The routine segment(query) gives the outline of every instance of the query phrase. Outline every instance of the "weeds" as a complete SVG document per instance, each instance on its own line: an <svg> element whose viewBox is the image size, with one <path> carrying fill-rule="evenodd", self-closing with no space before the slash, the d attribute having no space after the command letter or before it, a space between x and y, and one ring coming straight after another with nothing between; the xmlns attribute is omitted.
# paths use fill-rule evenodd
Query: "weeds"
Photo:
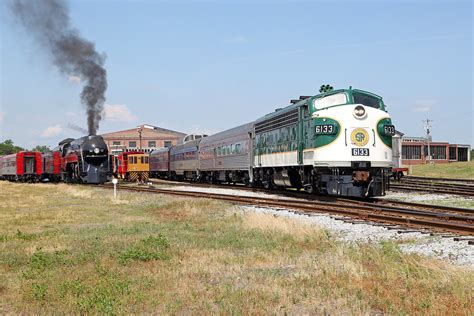
<svg viewBox="0 0 474 316"><path fill-rule="evenodd" d="M43 300L46 296L48 287L44 284L33 283L32 286L33 291L33 295L36 300Z"/></svg>
<svg viewBox="0 0 474 316"><path fill-rule="evenodd" d="M15 184L0 182L0 190L5 197L0 206L0 314L147 314L151 313L196 314L372 314L469 314L472 309L472 286L474 279L472 271L453 267L438 261L402 253L397 243L345 245L339 242L328 232L297 221L274 216L243 213L240 208L202 199L196 200L122 192L116 201L109 191L80 186ZM26 194L30 199L21 199Z"/></svg>
<svg viewBox="0 0 474 316"><path fill-rule="evenodd" d="M25 233L19 230L17 230L16 237L17 239L22 240L29 241L33 240L37 238L37 234Z"/></svg>
<svg viewBox="0 0 474 316"><path fill-rule="evenodd" d="M123 252L118 256L120 264L126 264L130 262L135 260L140 261L163 260L169 259L170 257L167 251L170 245L169 241L161 234L157 236L150 236L129 247Z"/></svg>

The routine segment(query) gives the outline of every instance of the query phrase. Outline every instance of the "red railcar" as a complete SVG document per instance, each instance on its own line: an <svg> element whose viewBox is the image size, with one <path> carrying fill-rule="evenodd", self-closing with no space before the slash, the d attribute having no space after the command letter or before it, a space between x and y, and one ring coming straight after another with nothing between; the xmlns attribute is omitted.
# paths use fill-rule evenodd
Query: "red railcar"
<svg viewBox="0 0 474 316"><path fill-rule="evenodd" d="M43 174L42 178L44 179L48 179L49 181L56 182L61 180L61 152L56 150L55 151L51 151L49 152L43 153Z"/></svg>
<svg viewBox="0 0 474 316"><path fill-rule="evenodd" d="M32 181L34 182L40 180L42 175L43 170L42 161L42 155L40 152L22 151L15 154L0 157L0 178L15 181Z"/></svg>

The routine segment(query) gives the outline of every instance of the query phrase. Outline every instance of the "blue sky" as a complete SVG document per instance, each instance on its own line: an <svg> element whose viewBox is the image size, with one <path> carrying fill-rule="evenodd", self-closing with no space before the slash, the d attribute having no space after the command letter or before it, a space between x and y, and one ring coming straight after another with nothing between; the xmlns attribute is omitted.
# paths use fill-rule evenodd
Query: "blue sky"
<svg viewBox="0 0 474 316"><path fill-rule="evenodd" d="M69 1L72 22L85 38L95 42L97 50L107 55L108 84L105 119L101 122L99 133L135 127L143 122L180 131L212 133L248 122L287 104L290 99L318 93L319 85L329 83L336 88L353 87L371 91L383 97L397 129L411 136L422 136L422 119L433 119L433 136L435 140L474 145L473 110L473 43L472 32L473 6L471 1L266 1L258 2L226 1L216 2L178 1L170 2L148 1ZM0 4L1 53L0 86L0 141L10 138L20 145L30 148L38 144L54 145L64 137L77 137L82 134L67 127L69 123L86 127L84 110L79 101L81 83L60 74L52 65L48 56L27 35L23 29L14 24L6 5L3 0Z"/></svg>

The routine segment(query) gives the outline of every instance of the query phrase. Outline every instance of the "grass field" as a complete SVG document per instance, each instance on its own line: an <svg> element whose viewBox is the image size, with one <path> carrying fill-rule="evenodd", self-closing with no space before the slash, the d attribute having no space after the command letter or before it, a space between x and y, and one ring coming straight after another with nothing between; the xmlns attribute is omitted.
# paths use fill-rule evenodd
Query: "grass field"
<svg viewBox="0 0 474 316"><path fill-rule="evenodd" d="M145 313L188 314L217 313L232 314L236 313L349 314L385 313L396 314L472 314L474 272L439 261L401 253L396 243L347 245L337 241L327 232L298 221L266 215L244 214L240 208L204 199L181 199L162 196L120 192L119 198L113 199L110 191L90 187L44 184L15 184L0 181L0 314L42 314L99 313L114 314Z"/></svg>
<svg viewBox="0 0 474 316"><path fill-rule="evenodd" d="M462 179L474 179L474 160L467 162L460 162L445 164L437 164L415 165L412 166L412 175L416 176L433 177L447 178Z"/></svg>

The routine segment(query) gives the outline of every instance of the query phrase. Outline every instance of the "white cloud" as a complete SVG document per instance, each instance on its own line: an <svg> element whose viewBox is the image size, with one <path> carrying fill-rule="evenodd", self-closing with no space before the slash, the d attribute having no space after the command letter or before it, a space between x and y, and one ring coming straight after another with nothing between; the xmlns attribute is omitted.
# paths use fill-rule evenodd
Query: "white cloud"
<svg viewBox="0 0 474 316"><path fill-rule="evenodd" d="M46 128L41 134L41 137L48 138L52 137L57 136L62 133L63 129L60 124L52 126Z"/></svg>
<svg viewBox="0 0 474 316"><path fill-rule="evenodd" d="M72 112L67 112L66 111L65 116L71 117L75 117L78 115L76 113Z"/></svg>
<svg viewBox="0 0 474 316"><path fill-rule="evenodd" d="M0 112L0 122L2 122L4 120L5 114L4 112Z"/></svg>
<svg viewBox="0 0 474 316"><path fill-rule="evenodd" d="M103 116L105 120L115 122L132 122L137 120L137 117L132 114L126 105L112 105L106 104L104 107Z"/></svg>
<svg viewBox="0 0 474 316"><path fill-rule="evenodd" d="M422 113L426 112L430 112L434 106L435 106L440 102L437 100L417 100L419 101L415 101L415 105L412 109L413 112L418 112Z"/></svg>
<svg viewBox="0 0 474 316"><path fill-rule="evenodd" d="M68 77L68 81L75 84L78 84L82 82L82 79L78 76L76 76L72 75Z"/></svg>

